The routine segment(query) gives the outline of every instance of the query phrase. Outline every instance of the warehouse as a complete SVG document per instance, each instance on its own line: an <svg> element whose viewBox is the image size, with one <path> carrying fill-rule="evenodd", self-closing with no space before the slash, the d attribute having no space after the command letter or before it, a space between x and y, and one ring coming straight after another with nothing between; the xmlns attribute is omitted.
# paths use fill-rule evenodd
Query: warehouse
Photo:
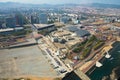
<svg viewBox="0 0 120 80"><path fill-rule="evenodd" d="M79 27L71 26L66 28L68 29L67 30L71 31L72 32L76 33L77 36L82 37L89 36L90 34L87 30L83 30L78 28Z"/></svg>

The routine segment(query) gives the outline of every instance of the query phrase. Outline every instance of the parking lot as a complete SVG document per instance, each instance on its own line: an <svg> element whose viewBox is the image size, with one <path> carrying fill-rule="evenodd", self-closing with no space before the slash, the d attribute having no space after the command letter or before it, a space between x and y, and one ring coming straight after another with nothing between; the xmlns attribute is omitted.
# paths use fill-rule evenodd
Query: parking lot
<svg viewBox="0 0 120 80"><path fill-rule="evenodd" d="M12 49L0 50L0 78L12 77L23 76L30 76L45 77L56 77L57 75L56 71L50 66L50 62L49 64L48 61L42 53L40 49L36 46L29 46L31 47L16 48Z"/></svg>

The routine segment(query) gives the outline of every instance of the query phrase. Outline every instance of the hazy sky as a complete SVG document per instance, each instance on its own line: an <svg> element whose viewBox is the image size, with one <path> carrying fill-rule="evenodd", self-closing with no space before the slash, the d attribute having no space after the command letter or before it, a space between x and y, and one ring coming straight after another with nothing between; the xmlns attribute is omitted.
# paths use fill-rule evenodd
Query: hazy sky
<svg viewBox="0 0 120 80"><path fill-rule="evenodd" d="M115 4L119 4L120 6L120 0L0 0L0 2L8 2L8 1L12 2L16 2L27 3L40 4L46 3L47 4L58 4L71 3L75 3L79 4L86 3L102 3Z"/></svg>

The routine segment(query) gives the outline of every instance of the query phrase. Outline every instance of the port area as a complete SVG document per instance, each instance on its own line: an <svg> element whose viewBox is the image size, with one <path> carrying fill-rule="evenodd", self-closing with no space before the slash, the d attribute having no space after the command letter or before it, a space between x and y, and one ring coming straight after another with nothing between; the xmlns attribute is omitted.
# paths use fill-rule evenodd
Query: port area
<svg viewBox="0 0 120 80"><path fill-rule="evenodd" d="M10 78L22 77L26 76L24 77L48 77L53 78L58 77L58 74L57 73L52 67L49 63L47 59L45 58L44 54L38 47L38 45L35 45L31 46L17 48L7 49L0 50L0 78L7 78L11 77Z"/></svg>
<svg viewBox="0 0 120 80"><path fill-rule="evenodd" d="M101 61L106 58L107 52L112 51L110 50L114 50L112 49L118 46L113 47L113 44L117 41L120 41L120 39L118 36L116 41L114 41L115 40L110 41L107 43L106 44L100 51L95 54L96 55L91 58L93 59L89 59L89 56L87 60L87 58L84 60L80 62L75 66L74 65L74 69L78 68L79 70L86 74L87 72L91 71L91 72L95 70L96 64L96 62L100 63L99 62L101 63L97 66L101 65L102 67ZM110 57L113 57L111 55L110 53ZM95 69L92 69L93 68Z"/></svg>
<svg viewBox="0 0 120 80"><path fill-rule="evenodd" d="M82 66L79 67L79 71L80 70L84 73L86 73L90 71L93 72L91 71L95 70L95 68L93 69L91 68L96 67L96 63L102 62L100 61L103 60L105 58L106 52L107 51L109 51L113 48L112 45L114 42L115 41L111 42L110 41L109 45L103 47L103 49L98 53L90 60L85 62ZM99 65L103 66L101 63Z"/></svg>

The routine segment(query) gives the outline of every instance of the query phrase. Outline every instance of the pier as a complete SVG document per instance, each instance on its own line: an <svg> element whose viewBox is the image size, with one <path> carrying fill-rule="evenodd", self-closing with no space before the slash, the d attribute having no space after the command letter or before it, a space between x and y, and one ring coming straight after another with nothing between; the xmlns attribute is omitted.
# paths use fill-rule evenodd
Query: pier
<svg viewBox="0 0 120 80"><path fill-rule="evenodd" d="M108 52L108 51L105 52L107 53L105 57L106 58L110 58L111 56Z"/></svg>
<svg viewBox="0 0 120 80"><path fill-rule="evenodd" d="M96 63L96 67L101 67L103 64L98 61Z"/></svg>

